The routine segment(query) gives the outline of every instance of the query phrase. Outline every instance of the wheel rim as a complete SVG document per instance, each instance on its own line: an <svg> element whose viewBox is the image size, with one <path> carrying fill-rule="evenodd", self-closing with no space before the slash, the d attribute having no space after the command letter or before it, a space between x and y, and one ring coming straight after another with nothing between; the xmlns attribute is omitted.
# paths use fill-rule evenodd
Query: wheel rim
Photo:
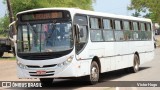
<svg viewBox="0 0 160 90"><path fill-rule="evenodd" d="M99 73L98 68L94 66L93 68L92 66L91 73L91 80L93 81L97 81L99 76L98 73Z"/></svg>

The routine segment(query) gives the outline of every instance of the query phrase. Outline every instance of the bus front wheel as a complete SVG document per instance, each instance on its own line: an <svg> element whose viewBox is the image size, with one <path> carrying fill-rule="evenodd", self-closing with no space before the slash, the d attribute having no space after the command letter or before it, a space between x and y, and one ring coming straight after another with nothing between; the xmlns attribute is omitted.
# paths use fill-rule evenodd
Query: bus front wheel
<svg viewBox="0 0 160 90"><path fill-rule="evenodd" d="M98 83L99 77L99 67L96 61L92 61L91 65L90 70L89 80L90 84L94 84Z"/></svg>
<svg viewBox="0 0 160 90"><path fill-rule="evenodd" d="M52 78L40 78L40 81L43 87L46 86L51 86L53 82L54 79Z"/></svg>

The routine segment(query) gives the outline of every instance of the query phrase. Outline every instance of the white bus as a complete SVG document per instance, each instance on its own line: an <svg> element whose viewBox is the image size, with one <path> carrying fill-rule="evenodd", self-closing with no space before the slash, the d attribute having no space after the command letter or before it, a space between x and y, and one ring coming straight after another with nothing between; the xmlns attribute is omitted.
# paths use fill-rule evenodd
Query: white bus
<svg viewBox="0 0 160 90"><path fill-rule="evenodd" d="M78 9L72 8L43 8L39 9L36 9L24 11L17 14L17 22L16 20L17 30L16 45L17 64L18 78L39 78L43 84L48 83L52 83L54 78L60 78L79 77L86 76L90 83L94 84L98 82L100 73L126 68L130 68L131 71L136 72L139 70L139 65L144 63L153 59L154 55L154 43L152 29L152 23L150 19L140 18L128 16L117 15L97 12Z"/></svg>

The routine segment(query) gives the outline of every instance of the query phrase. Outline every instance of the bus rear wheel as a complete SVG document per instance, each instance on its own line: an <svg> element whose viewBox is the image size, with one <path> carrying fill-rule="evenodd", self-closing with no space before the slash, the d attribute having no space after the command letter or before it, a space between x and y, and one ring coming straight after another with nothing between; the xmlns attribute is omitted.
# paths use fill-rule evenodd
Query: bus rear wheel
<svg viewBox="0 0 160 90"><path fill-rule="evenodd" d="M134 55L133 67L131 69L132 72L135 73L139 71L139 66L140 62L139 64L139 58L137 54Z"/></svg>
<svg viewBox="0 0 160 90"><path fill-rule="evenodd" d="M54 79L52 78L40 78L40 81L43 87L47 86L51 86L53 82Z"/></svg>
<svg viewBox="0 0 160 90"><path fill-rule="evenodd" d="M89 82L90 84L94 84L98 83L99 79L99 67L96 61L92 61L90 69Z"/></svg>

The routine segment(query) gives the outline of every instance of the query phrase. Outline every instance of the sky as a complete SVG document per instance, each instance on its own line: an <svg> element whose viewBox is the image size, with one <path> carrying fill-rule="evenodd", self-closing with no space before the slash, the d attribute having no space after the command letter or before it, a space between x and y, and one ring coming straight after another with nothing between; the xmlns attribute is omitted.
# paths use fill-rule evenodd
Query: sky
<svg viewBox="0 0 160 90"><path fill-rule="evenodd" d="M96 0L96 3L93 4L93 7L95 11L109 13L117 14L122 15L131 15L132 12L127 10L127 6L130 4L130 0ZM3 0L0 0L0 17L3 17L7 11L6 12L7 9L5 8L7 8L5 4L4 6L3 2L2 4Z"/></svg>
<svg viewBox="0 0 160 90"><path fill-rule="evenodd" d="M125 15L131 15L132 12L127 10L127 6L129 6L131 1L132 0L96 0L96 3L94 4L93 5L95 11L102 12L110 13L114 14Z"/></svg>
<svg viewBox="0 0 160 90"><path fill-rule="evenodd" d="M3 17L7 11L6 10L7 6L2 3L3 1L4 0L0 0L0 17Z"/></svg>

